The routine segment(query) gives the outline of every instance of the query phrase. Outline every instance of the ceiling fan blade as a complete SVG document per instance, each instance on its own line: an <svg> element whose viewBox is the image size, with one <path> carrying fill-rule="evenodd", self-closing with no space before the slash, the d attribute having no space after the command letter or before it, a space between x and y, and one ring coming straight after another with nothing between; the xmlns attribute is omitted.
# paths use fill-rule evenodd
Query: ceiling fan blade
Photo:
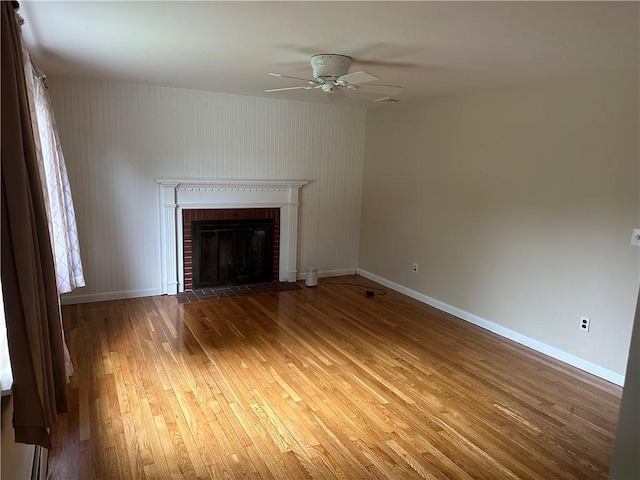
<svg viewBox="0 0 640 480"><path fill-rule="evenodd" d="M416 68L421 66L417 63L404 62L382 61L370 60L360 59L354 58L353 63L364 66L384 67L399 68Z"/></svg>
<svg viewBox="0 0 640 480"><path fill-rule="evenodd" d="M408 62L402 61L395 61L392 59L399 59L407 57L420 52L419 49L403 46L392 45L386 43L378 42L376 43L368 44L357 50L350 52L353 60L352 65L373 66L381 67L404 68L416 68L421 66L417 63Z"/></svg>
<svg viewBox="0 0 640 480"><path fill-rule="evenodd" d="M311 89L315 87L309 86L297 86L295 87L287 87L283 88L269 89L265 90L265 93L283 91L293 90L302 89Z"/></svg>
<svg viewBox="0 0 640 480"><path fill-rule="evenodd" d="M280 77L285 78L298 80L308 82L312 84L318 83L316 81L308 79L297 77L285 75L274 73L269 73L270 76Z"/></svg>
<svg viewBox="0 0 640 480"><path fill-rule="evenodd" d="M389 85L373 84L359 86L355 91L358 92L368 93L379 94L390 96L394 96L399 94L402 90L402 88L398 86Z"/></svg>
<svg viewBox="0 0 640 480"><path fill-rule="evenodd" d="M387 97L380 98L372 100L375 102L392 103L399 103L405 101L405 100L398 99L392 98L387 96Z"/></svg>
<svg viewBox="0 0 640 480"><path fill-rule="evenodd" d="M295 53L304 55L309 56L313 55L320 51L324 51L325 49L319 46L302 46L298 44L281 44L279 45L275 45L279 48Z"/></svg>
<svg viewBox="0 0 640 480"><path fill-rule="evenodd" d="M360 84L374 81L378 80L378 77L363 71L357 71L359 72L349 73L344 75L340 77L338 77L337 82L345 82L349 84Z"/></svg>
<svg viewBox="0 0 640 480"><path fill-rule="evenodd" d="M345 97L345 94L341 88L336 88L331 92L326 92L328 96L328 100L331 101L337 100Z"/></svg>

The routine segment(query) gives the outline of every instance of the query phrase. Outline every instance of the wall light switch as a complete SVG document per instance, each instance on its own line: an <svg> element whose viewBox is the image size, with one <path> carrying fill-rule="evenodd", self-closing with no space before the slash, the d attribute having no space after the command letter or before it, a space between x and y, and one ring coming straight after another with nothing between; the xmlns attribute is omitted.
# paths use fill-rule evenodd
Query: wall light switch
<svg viewBox="0 0 640 480"><path fill-rule="evenodd" d="M640 229L633 229L633 231L631 241L631 245L638 246L640 246Z"/></svg>

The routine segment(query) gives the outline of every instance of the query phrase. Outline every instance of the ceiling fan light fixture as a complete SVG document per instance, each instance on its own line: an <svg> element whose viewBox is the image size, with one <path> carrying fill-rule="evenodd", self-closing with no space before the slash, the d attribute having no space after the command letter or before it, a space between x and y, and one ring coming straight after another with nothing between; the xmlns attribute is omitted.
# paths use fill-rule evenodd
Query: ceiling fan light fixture
<svg viewBox="0 0 640 480"><path fill-rule="evenodd" d="M313 78L317 79L320 78L336 78L348 73L352 60L349 56L338 54L319 54L311 56L310 61L313 72Z"/></svg>

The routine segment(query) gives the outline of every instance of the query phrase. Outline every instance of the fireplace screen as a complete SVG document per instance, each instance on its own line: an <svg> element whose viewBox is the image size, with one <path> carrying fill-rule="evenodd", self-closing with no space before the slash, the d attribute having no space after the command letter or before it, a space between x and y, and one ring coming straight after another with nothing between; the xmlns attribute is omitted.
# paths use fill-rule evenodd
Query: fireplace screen
<svg viewBox="0 0 640 480"><path fill-rule="evenodd" d="M192 222L193 288L198 288L268 282L273 278L273 220L230 220L200 221Z"/></svg>

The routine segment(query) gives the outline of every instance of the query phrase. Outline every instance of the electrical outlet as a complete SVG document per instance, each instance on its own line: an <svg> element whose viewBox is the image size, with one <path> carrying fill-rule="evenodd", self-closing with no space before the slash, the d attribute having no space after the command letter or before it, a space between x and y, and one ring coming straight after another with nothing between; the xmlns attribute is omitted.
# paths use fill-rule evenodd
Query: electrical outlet
<svg viewBox="0 0 640 480"><path fill-rule="evenodd" d="M580 327L582 331L587 332L589 332L590 326L590 319L591 318L582 316L581 319Z"/></svg>
<svg viewBox="0 0 640 480"><path fill-rule="evenodd" d="M636 246L640 246L640 229L636 229L633 229L631 240L631 245Z"/></svg>
<svg viewBox="0 0 640 480"><path fill-rule="evenodd" d="M419 272L418 271L418 263L413 263L412 270L415 273Z"/></svg>

